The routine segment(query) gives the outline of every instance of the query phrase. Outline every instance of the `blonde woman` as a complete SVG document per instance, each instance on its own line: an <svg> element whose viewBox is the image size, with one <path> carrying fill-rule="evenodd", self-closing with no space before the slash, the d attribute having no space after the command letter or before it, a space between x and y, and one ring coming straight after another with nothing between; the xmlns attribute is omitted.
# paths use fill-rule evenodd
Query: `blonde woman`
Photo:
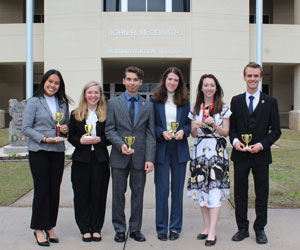
<svg viewBox="0 0 300 250"><path fill-rule="evenodd" d="M96 82L90 82L85 85L81 95L79 107L72 112L70 119L69 137L68 139L75 148L72 158L73 161L72 166L71 177L74 195L74 205L76 222L82 235L83 242L101 241L101 230L104 222L106 201L110 172L108 164L109 158L107 148L108 142L105 136L106 108L106 103L101 86ZM87 124L91 124L94 128L89 136L85 129Z"/></svg>

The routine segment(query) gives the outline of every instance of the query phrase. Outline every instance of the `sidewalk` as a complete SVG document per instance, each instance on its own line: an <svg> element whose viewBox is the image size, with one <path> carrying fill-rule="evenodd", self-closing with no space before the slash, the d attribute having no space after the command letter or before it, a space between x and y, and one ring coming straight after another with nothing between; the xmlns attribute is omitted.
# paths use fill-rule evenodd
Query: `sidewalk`
<svg viewBox="0 0 300 250"><path fill-rule="evenodd" d="M114 242L114 232L111 221L111 185L109 189L106 214L106 218L102 233L103 240L100 242L85 243L81 241L81 236L75 223L72 200L73 196L70 178L70 164L65 170L63 181L61 188L61 207L59 213L58 222L55 230L60 240L60 244L51 244L51 249L64 250L100 250L98 249L108 250L112 249L119 250L123 249L130 250L189 250L206 249L204 242L196 239L197 234L201 232L203 225L201 214L198 204L192 201L188 198L184 196L184 212L183 231L178 240L164 242L160 241L156 238L155 225L155 207L153 173L148 175L145 191L144 204L144 212L142 232L146 235L147 241L143 243L138 243L129 237L125 243L118 243ZM229 202L223 202L221 214L217 229L217 244L211 249L222 250L248 250L261 249L284 250L294 250L299 249L300 243L300 209L269 209L269 221L266 229L266 233L268 237L269 243L265 245L258 245L255 240L255 235L252 229L250 229L250 237L241 242L232 242L231 237L237 230L235 222L234 211ZM33 231L29 229L31 212L32 190L10 207L0 207L0 243L1 249L8 250L26 250L43 249L37 245L33 236ZM129 218L130 196L129 188L127 192L126 209L127 220ZM255 216L254 209L249 209L250 222L253 223Z"/></svg>

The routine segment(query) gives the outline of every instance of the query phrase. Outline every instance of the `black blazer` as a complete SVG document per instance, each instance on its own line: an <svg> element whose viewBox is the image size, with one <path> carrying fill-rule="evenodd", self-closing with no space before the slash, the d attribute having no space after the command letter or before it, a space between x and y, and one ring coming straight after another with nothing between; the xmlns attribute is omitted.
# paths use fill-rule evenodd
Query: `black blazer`
<svg viewBox="0 0 300 250"><path fill-rule="evenodd" d="M261 143L264 149L255 154L252 154L248 152L242 152L238 151L233 147L231 156L231 160L238 162L252 157L257 164L269 164L272 162L271 151L271 147L280 136L281 135L278 105L276 99L260 92L260 99L252 115L250 115L245 98L246 93L245 93L232 97L231 104L231 108L232 114L230 118L230 131L229 133L231 144L235 137L242 142L241 134L252 134L252 139L249 145Z"/></svg>
<svg viewBox="0 0 300 250"><path fill-rule="evenodd" d="M76 120L74 115L72 111L69 126L69 133L68 140L75 148L75 149L72 155L72 160L80 162L89 163L91 156L91 145L84 145L80 143L80 139L82 135L86 133L84 126L86 125L86 120L80 121L82 122ZM94 147L96 157L99 162L109 162L109 157L107 147L111 143L106 139L105 132L105 122L99 122L99 120L96 124L96 135L100 137L101 141L98 143L93 145Z"/></svg>

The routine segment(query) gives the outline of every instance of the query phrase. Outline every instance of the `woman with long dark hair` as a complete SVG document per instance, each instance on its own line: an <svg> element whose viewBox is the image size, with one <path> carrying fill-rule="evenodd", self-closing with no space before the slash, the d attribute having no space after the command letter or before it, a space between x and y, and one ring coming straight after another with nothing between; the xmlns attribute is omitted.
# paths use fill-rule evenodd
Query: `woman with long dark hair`
<svg viewBox="0 0 300 250"><path fill-rule="evenodd" d="M29 137L28 143L29 159L29 163L33 179L34 189L34 194L32 208L31 228L35 230L33 233L39 246L49 246L49 242L58 243L59 241L53 229L56 225L59 204L60 186L63 174L64 166L64 155L65 147L63 137L57 138L57 133L55 113L63 113L62 119L60 123L59 131L62 136L66 136L68 132L69 114L68 104L72 101L65 95L65 86L64 81L60 72L56 70L49 70L44 75L34 96L29 99L25 107L22 128L23 133Z"/></svg>
<svg viewBox="0 0 300 250"><path fill-rule="evenodd" d="M109 159L107 147L109 143L106 138L105 133L106 111L106 103L102 88L97 82L92 81L86 84L82 92L78 108L72 112L70 120L70 129L68 139L75 148L72 158L73 162L72 167L71 177L74 194L74 201L75 219L81 233L83 242L97 241L101 241L101 231L104 221L106 205L106 201L110 172L108 163ZM91 129L87 129L88 125ZM87 132L91 132L89 136Z"/></svg>
<svg viewBox="0 0 300 250"><path fill-rule="evenodd" d="M229 119L231 112L228 106L223 103L222 99L223 95L223 91L216 77L211 74L205 74L200 79L197 90L197 95L195 104L190 112L189 117L192 121L192 125L191 134L195 139L190 166L191 176L188 185L188 196L199 202L205 226L204 230L196 238L202 240L206 239L205 244L207 246L215 245L216 241L216 227L221 207L221 201L229 198L230 187L229 180L229 165L226 147L226 141L224 137L228 136L229 130Z"/></svg>
<svg viewBox="0 0 300 250"><path fill-rule="evenodd" d="M153 101L155 112L155 122L157 146L156 149L155 174L156 202L156 229L158 239L164 241L168 239L168 231L169 233L169 240L177 240L182 229L183 199L183 190L186 172L186 164L190 157L187 139L189 137L191 126L188 118L188 114L190 110L189 96L189 92L184 81L183 75L179 69L175 67L170 67L162 75L160 83L155 89L153 95ZM168 203L170 180L171 182L171 211L169 220L169 212ZM169 178L171 172L171 180Z"/></svg>

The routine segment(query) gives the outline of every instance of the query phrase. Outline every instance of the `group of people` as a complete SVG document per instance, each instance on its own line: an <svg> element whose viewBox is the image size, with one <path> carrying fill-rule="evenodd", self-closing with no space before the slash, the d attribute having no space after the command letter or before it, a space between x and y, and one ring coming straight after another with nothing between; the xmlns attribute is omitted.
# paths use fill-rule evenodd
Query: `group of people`
<svg viewBox="0 0 300 250"><path fill-rule="evenodd" d="M64 142L66 138L75 148L72 158L71 180L74 193L74 203L75 219L84 242L101 241L101 231L104 223L107 193L110 175L112 179L112 222L115 232L114 241L123 243L126 239L125 196L128 178L131 191L131 210L128 228L130 237L139 242L147 240L142 232L143 200L146 175L154 170L156 210L155 218L157 238L162 241L178 239L182 230L183 218L183 197L187 162L190 161L190 175L187 182L187 195L200 204L205 228L197 235L197 240L205 240L206 247L216 245L216 228L221 208L221 201L229 198L230 192L229 163L225 136L229 136L233 148L231 158L234 163L234 189L235 211L238 232L232 237L232 241L240 241L249 236L249 222L247 218L248 198L248 176L251 169L254 177L256 217L254 227L257 243L263 244L268 242L264 231L267 221L269 166L271 162L271 146L281 135L277 100L259 91L258 85L262 78L262 69L260 65L250 62L244 69L244 78L247 88L245 93L232 98L230 107L223 103L223 91L217 78L211 74L205 74L200 79L197 90L196 103L190 107L189 94L182 72L177 67L170 67L163 73L160 82L154 90L150 102L139 95L139 88L143 82L144 72L133 65L125 69L123 80L126 90L123 94L106 101L101 86L93 81L86 84L83 89L78 107L69 115L68 105L73 101L65 95L65 85L61 73L55 70L48 70L42 79L38 89L28 101L25 109L22 130L28 139L29 162L34 185L31 225L38 245L45 246L60 242L54 231L56 225L59 203L60 186L64 168ZM191 155L189 149L188 138L191 134L194 146ZM54 113L63 113L58 128ZM110 156L106 148L112 144ZM169 205L170 186L171 190L170 210ZM246 133L251 140L245 140Z"/></svg>

